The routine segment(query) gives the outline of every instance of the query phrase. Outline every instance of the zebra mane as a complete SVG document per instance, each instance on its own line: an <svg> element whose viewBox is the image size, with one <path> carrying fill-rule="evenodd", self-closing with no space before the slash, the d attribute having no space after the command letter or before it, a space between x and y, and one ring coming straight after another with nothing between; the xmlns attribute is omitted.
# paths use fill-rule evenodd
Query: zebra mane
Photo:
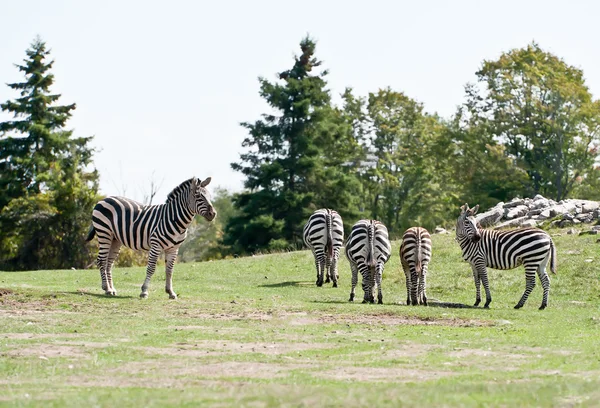
<svg viewBox="0 0 600 408"><path fill-rule="evenodd" d="M181 191L185 189L192 183L197 179L193 177L183 182L172 190L168 195L166 201L167 202L169 202L173 200L178 196Z"/></svg>

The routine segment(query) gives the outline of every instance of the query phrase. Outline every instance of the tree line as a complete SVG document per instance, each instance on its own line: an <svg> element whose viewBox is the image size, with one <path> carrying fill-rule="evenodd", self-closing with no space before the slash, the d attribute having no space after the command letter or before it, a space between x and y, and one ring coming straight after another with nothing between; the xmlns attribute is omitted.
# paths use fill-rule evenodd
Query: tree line
<svg viewBox="0 0 600 408"><path fill-rule="evenodd" d="M465 85L465 99L449 119L427 112L423 104L402 92L387 87L361 96L348 87L341 96L341 104L333 103L323 62L316 57L316 42L308 36L300 41L300 51L290 68L279 73L276 82L259 77L259 93L272 109L254 121L240 123L248 131L239 160L230 165L244 176L244 191L237 193L217 189L214 203L220 214L212 224L194 223L180 252L183 261L212 259L268 251L302 248L302 226L315 209L329 207L339 212L348 226L361 218L375 218L385 223L392 237L399 237L407 227L418 225L431 229L438 225L453 225L459 205L468 202L487 208L501 201L540 194L558 200L570 197L600 200L600 170L597 165L600 122L600 101L594 100L584 81L583 71L548 52L535 43L503 53L496 61L484 61L476 74L476 82ZM57 105L60 95L49 93L53 80L45 43L38 38L27 51L25 63L16 67L25 74L26 82L7 85L20 93L20 98L1 104L2 110L14 114L13 120L0 123L0 267L8 269L83 267L93 258L93 250L83 244L93 206L98 199L98 172L89 170L94 154L89 137L75 137L64 127L76 105ZM124 264L143 262L143 258L125 255Z"/></svg>

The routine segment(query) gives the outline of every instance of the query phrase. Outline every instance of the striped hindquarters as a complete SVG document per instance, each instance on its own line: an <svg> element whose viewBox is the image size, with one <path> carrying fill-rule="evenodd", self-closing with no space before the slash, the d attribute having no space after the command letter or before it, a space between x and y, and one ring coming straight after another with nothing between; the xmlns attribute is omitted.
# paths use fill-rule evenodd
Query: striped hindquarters
<svg viewBox="0 0 600 408"><path fill-rule="evenodd" d="M98 202L94 208L92 216L92 224L99 238L111 241L115 239L124 245L132 249L139 250L150 250L150 237L157 225L160 219L160 210L163 205L151 206L146 206L133 200L121 197L109 197Z"/></svg>
<svg viewBox="0 0 600 408"><path fill-rule="evenodd" d="M351 262L358 264L364 264L371 267L380 262L383 263L387 262L391 254L391 244L389 240L387 228L381 222L373 220L361 220L354 225L346 243L346 255Z"/></svg>
<svg viewBox="0 0 600 408"><path fill-rule="evenodd" d="M335 211L327 209L321 209L316 211L311 215L304 228L303 233L303 239L305 243L317 256L321 255L325 255L330 258L339 253L339 249L343 244L344 235L343 230L343 224L341 216Z"/></svg>
<svg viewBox="0 0 600 408"><path fill-rule="evenodd" d="M406 230L402 238L402 243L399 251L402 264L404 265L415 264L417 273L421 273L421 268L424 262L429 262L431 258L432 248L431 237L429 233L425 228L419 227L413 227Z"/></svg>

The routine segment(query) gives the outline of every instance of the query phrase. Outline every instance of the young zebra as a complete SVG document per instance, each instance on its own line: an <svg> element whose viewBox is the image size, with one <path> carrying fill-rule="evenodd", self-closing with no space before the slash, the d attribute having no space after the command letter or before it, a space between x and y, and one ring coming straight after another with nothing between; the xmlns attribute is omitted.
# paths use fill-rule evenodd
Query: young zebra
<svg viewBox="0 0 600 408"><path fill-rule="evenodd" d="M547 308L550 285L550 280L545 268L550 260L550 270L556 274L556 249L551 238L545 231L534 228L530 228L507 231L495 231L478 228L474 216L479 208L479 204L470 210L467 203L461 209L461 213L457 220L456 237L461 247L463 259L471 263L476 289L476 307L481 301L480 286L482 282L486 293L485 309L492 301L486 267L505 270L515 268L521 265L525 266L526 286L524 293L514 309L522 308L535 285L535 278L536 272L540 279L543 289L543 298L540 310Z"/></svg>
<svg viewBox="0 0 600 408"><path fill-rule="evenodd" d="M207 221L212 221L217 213L211 204L210 195L205 188L211 181L210 177L203 181L194 177L182 183L169 193L165 204L146 206L133 200L121 197L108 197L98 202L94 208L92 216L92 224L86 240L90 241L94 236L98 235L99 252L97 262L100 272L103 289L106 295L117 295L112 280L112 267L122 244L131 249L149 251L146 278L142 286L140 297L147 298L150 280L155 271L157 261L161 251L165 251L166 291L171 299L178 298L172 287L172 278L173 266L180 246L186 238L187 229L196 214L201 214Z"/></svg>
<svg viewBox="0 0 600 408"><path fill-rule="evenodd" d="M378 293L378 303L382 305L383 301L381 283L384 266L390 257L391 253L391 245L388 236L387 228L381 222L374 220L360 220L354 225L346 243L346 255L349 261L352 273L352 286L349 301L353 302L355 295L355 289L358 278L358 271L362 276L362 286L364 293L363 303L374 303L374 289L377 285Z"/></svg>
<svg viewBox="0 0 600 408"><path fill-rule="evenodd" d="M312 250L315 260L317 272L317 278L316 285L322 287L325 271L327 274L325 283L333 282L333 287L337 287L339 276L337 272L337 264L344 237L343 224L341 216L335 211L328 209L319 209L312 214L303 229L303 238L306 245Z"/></svg>
<svg viewBox="0 0 600 408"><path fill-rule="evenodd" d="M407 299L407 305L416 305L418 304L427 305L426 286L426 277L428 269L428 264L431 258L432 250L432 246L430 234L425 228L419 227L413 227L406 230L402 238L402 243L399 252L404 273L406 277Z"/></svg>

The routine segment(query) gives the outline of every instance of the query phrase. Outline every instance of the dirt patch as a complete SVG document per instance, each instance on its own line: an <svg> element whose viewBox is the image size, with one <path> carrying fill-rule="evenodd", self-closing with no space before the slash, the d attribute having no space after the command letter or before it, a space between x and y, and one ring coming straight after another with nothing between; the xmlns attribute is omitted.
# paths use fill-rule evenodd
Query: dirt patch
<svg viewBox="0 0 600 408"><path fill-rule="evenodd" d="M176 361L163 360L162 364L154 361L142 362L132 362L124 364L114 371L120 375L124 373L132 375L139 375L150 374L155 379L157 375L161 378L185 377L186 380L193 380L193 377L201 378L210 377L242 377L267 379L284 377L292 370L313 367L309 364L284 364L249 362L229 362L211 363L205 364L192 362L188 364Z"/></svg>
<svg viewBox="0 0 600 408"><path fill-rule="evenodd" d="M305 312L250 312L246 313L242 312L224 312L211 314L203 312L197 313L193 313L186 312L186 317L211 320L245 320L274 321L283 320L287 324L295 326L326 324L383 325L431 325L461 327L486 327L498 325L493 321L467 319L405 316L392 314L375 314L371 315L359 314L354 315L314 314L309 314Z"/></svg>
<svg viewBox="0 0 600 408"><path fill-rule="evenodd" d="M5 333L1 335L0 334L0 338L15 340L39 339L52 338L54 339L59 338L76 338L81 336L81 334L73 333Z"/></svg>
<svg viewBox="0 0 600 408"><path fill-rule="evenodd" d="M352 367L340 367L333 370L323 370L315 373L316 376L329 379L353 381L370 381L393 382L411 382L432 380L459 374L451 371L429 371L417 369L397 368Z"/></svg>
<svg viewBox="0 0 600 408"><path fill-rule="evenodd" d="M11 289L5 288L0 288L0 296L4 296L13 294L14 293Z"/></svg>
<svg viewBox="0 0 600 408"><path fill-rule="evenodd" d="M79 347L73 346L50 344L42 344L38 345L34 345L27 347L21 347L17 349L8 350L5 355L16 357L29 357L36 356L40 358L55 358L60 357L72 359L76 359L89 358L89 355Z"/></svg>
<svg viewBox="0 0 600 408"><path fill-rule="evenodd" d="M277 355L300 351L325 349L334 347L336 345L324 343L310 343L292 342L278 343L242 342L220 340L218 341L202 340L189 345L188 343L178 344L174 347L139 347L138 349L150 354L189 357L196 357L243 353L258 353L268 355Z"/></svg>
<svg viewBox="0 0 600 408"><path fill-rule="evenodd" d="M449 318L417 317L403 316L387 314L381 314L377 315L323 315L315 318L315 324L319 323L359 325L423 325L427 326L431 325L461 327L483 327L496 325L494 322L469 319ZM302 322L307 322L308 316L301 319ZM292 320L291 324L295 324Z"/></svg>

